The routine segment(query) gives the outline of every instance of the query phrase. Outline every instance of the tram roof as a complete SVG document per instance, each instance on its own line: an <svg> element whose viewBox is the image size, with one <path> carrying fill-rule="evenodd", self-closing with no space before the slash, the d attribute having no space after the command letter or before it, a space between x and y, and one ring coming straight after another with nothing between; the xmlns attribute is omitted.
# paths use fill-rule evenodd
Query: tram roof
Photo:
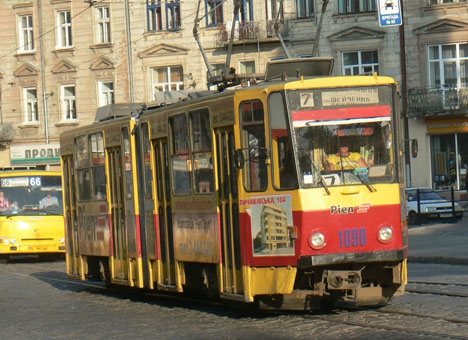
<svg viewBox="0 0 468 340"><path fill-rule="evenodd" d="M114 104L111 104L98 108L96 114L95 121L103 121L120 117L126 117L136 115L140 109L144 108L144 103L118 103Z"/></svg>

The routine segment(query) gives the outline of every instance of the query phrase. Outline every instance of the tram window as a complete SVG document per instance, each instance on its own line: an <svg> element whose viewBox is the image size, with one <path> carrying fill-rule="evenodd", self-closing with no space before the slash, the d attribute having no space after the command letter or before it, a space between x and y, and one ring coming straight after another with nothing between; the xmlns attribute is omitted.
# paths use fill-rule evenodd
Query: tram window
<svg viewBox="0 0 468 340"><path fill-rule="evenodd" d="M96 167L92 168L92 175L94 186L94 199L97 200L104 200L106 197L106 185L105 170L104 166L98 166L100 167Z"/></svg>
<svg viewBox="0 0 468 340"><path fill-rule="evenodd" d="M144 157L144 174L145 196L147 198L152 198L152 176L150 158L151 146L149 137L148 124L144 124L142 127L142 146Z"/></svg>
<svg viewBox="0 0 468 340"><path fill-rule="evenodd" d="M92 185L94 189L93 196L94 199L99 200L105 199L106 195L106 187L105 164L104 141L102 132L98 132L100 133L93 134L89 136L89 140L91 148L91 165Z"/></svg>
<svg viewBox="0 0 468 340"><path fill-rule="evenodd" d="M89 154L88 139L86 135L82 135L75 139L75 163L77 176L78 186L77 195L78 193L78 200L83 201L90 200L91 196L91 181L89 169L90 162L89 158Z"/></svg>
<svg viewBox="0 0 468 340"><path fill-rule="evenodd" d="M128 127L124 127L122 130L123 149L124 157L123 161L124 161L125 195L127 199L133 199L132 180L132 167L131 150L129 134Z"/></svg>
<svg viewBox="0 0 468 340"><path fill-rule="evenodd" d="M172 169L174 188L174 194L190 194L191 190L190 177L191 165L188 141L189 143L186 114L180 114L170 119L172 141Z"/></svg>
<svg viewBox="0 0 468 340"><path fill-rule="evenodd" d="M284 189L289 188L295 188L298 184L296 168L291 138L287 116L287 112L284 103L284 99L282 94L278 92L271 94L268 100L269 105L268 110L270 117L270 123L272 143L273 159L273 175L275 187Z"/></svg>
<svg viewBox="0 0 468 340"><path fill-rule="evenodd" d="M194 173L195 192L200 193L206 193L213 192L214 180L212 156L211 152L212 148L212 138L211 134L209 114L208 110L201 110L203 111L191 112L190 116L191 122L192 150L193 155Z"/></svg>
<svg viewBox="0 0 468 340"><path fill-rule="evenodd" d="M240 103L240 115L242 119L242 136L243 148L247 150L244 180L246 189L252 191L262 191L266 190L268 182L267 167L267 155L265 135L263 103L259 100L253 100Z"/></svg>
<svg viewBox="0 0 468 340"><path fill-rule="evenodd" d="M80 136L75 139L75 164L76 168L81 168L90 166L89 165L89 160L88 145L86 135L82 135L84 136Z"/></svg>
<svg viewBox="0 0 468 340"><path fill-rule="evenodd" d="M91 185L89 169L80 169L78 170L77 170L78 192L78 200L82 201L86 201L90 200L91 196L91 192L90 183Z"/></svg>

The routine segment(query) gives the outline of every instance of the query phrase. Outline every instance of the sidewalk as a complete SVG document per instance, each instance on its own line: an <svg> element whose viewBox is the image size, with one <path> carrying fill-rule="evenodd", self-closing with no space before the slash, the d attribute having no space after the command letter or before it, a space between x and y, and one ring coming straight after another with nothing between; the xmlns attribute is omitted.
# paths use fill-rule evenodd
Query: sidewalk
<svg viewBox="0 0 468 340"><path fill-rule="evenodd" d="M457 264L468 265L468 213L466 210L463 219L457 223L452 223L432 222L419 225L409 226L409 262L426 263L434 263Z"/></svg>

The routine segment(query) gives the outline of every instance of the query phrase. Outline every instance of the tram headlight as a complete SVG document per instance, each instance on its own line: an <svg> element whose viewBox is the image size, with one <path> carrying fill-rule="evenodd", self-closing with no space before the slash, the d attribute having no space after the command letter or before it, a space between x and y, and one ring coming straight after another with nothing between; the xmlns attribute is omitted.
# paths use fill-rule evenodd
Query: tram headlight
<svg viewBox="0 0 468 340"><path fill-rule="evenodd" d="M393 228L389 226L382 226L379 230L378 234L378 238L380 242L386 243L390 242L393 238Z"/></svg>
<svg viewBox="0 0 468 340"><path fill-rule="evenodd" d="M312 248L317 250L322 248L326 246L326 242L324 234L323 234L319 232L316 232L312 234L309 239L309 243Z"/></svg>
<svg viewBox="0 0 468 340"><path fill-rule="evenodd" d="M60 238L59 243L61 244L65 244L65 238Z"/></svg>

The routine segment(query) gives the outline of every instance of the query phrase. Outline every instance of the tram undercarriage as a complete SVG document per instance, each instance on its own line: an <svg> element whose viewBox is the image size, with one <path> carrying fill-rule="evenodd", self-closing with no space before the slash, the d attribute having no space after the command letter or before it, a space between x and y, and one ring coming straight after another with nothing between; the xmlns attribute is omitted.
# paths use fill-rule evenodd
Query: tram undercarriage
<svg viewBox="0 0 468 340"><path fill-rule="evenodd" d="M366 264L352 269L338 268L331 269L323 267L300 271L292 294L261 296L256 298L261 309L309 310L322 310L337 307L377 307L385 304L394 296L403 295L406 282L406 261L403 262Z"/></svg>

